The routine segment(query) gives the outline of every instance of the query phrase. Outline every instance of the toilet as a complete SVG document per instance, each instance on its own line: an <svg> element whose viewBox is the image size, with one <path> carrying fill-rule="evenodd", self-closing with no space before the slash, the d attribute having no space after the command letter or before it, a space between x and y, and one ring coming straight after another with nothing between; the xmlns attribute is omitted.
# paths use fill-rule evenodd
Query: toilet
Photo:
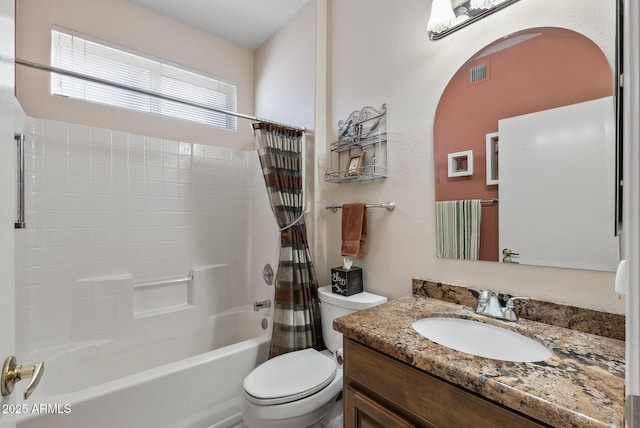
<svg viewBox="0 0 640 428"><path fill-rule="evenodd" d="M328 350L320 352L310 348L277 356L256 367L244 380L241 410L244 425L249 428L298 428L319 426L334 404L342 389L342 368L335 360L335 352L342 347L342 335L332 329L333 319L387 302L385 297L366 292L359 293L351 296L344 296L332 293L330 285L318 289L319 297L321 301L321 311L323 338Z"/></svg>

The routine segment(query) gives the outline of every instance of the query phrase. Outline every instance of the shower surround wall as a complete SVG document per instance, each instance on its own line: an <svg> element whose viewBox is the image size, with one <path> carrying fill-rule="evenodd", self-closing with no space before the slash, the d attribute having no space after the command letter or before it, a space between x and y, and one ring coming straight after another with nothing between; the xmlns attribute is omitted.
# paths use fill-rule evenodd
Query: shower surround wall
<svg viewBox="0 0 640 428"><path fill-rule="evenodd" d="M270 297L259 276L261 265L276 258L277 230L269 208L255 152L140 136L117 131L30 118L26 134L26 229L16 231L16 332L18 350L22 352L79 341L114 337L137 325L153 326L154 322L187 322L193 315L193 307L179 304L182 298L186 303L193 291L184 283L182 288L132 289L134 283L184 277L191 274L192 267L218 265L211 275L216 278L207 286L224 288L216 290L216 301L209 304L210 314L249 304L256 299Z"/></svg>

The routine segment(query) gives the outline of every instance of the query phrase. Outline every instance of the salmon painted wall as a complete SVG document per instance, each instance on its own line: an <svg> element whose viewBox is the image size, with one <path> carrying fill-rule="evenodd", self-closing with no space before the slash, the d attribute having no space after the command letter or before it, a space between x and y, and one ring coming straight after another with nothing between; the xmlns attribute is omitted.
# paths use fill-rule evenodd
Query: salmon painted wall
<svg viewBox="0 0 640 428"><path fill-rule="evenodd" d="M434 129L436 200L441 201L465 199L490 199L498 197L498 185L486 185L485 150L485 134L498 131L498 120L505 118L605 97L612 94L612 73L607 59L600 49L589 39L575 32L563 29L545 28L539 35L481 58L477 55L457 72L446 87L440 100L435 117ZM481 260L498 260L498 229L499 205L483 204L480 255ZM474 156L474 174L470 176L449 178L447 172L447 154L471 149ZM487 64L487 78L470 84L469 70L483 64Z"/></svg>

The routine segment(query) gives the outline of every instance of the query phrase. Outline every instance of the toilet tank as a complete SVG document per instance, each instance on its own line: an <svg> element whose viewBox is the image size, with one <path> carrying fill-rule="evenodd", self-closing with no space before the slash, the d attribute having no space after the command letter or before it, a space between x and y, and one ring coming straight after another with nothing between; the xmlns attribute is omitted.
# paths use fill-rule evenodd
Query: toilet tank
<svg viewBox="0 0 640 428"><path fill-rule="evenodd" d="M333 320L339 317L379 305L388 301L386 297L366 292L359 293L349 296L343 296L338 294L332 293L331 286L318 287L319 298L322 302L321 313L323 337L325 344L330 351L334 352L343 346L342 341L342 334L335 331L332 326Z"/></svg>

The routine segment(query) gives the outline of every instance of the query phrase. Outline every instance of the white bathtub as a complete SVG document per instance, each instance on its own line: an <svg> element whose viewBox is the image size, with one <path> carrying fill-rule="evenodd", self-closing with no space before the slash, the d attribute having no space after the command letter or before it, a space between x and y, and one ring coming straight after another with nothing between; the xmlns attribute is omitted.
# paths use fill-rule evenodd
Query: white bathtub
<svg viewBox="0 0 640 428"><path fill-rule="evenodd" d="M35 353L29 356L34 361L45 360L45 374L35 393L27 401L18 396L15 403L27 413L17 415L17 428L189 428L230 427L240 422L239 410L243 379L254 367L268 359L268 336L261 326L264 315L249 309L231 312L212 318L208 324L195 331L184 331L167 323L162 332L140 329L137 335L125 340L93 341ZM16 388L19 393L27 384L22 381Z"/></svg>

